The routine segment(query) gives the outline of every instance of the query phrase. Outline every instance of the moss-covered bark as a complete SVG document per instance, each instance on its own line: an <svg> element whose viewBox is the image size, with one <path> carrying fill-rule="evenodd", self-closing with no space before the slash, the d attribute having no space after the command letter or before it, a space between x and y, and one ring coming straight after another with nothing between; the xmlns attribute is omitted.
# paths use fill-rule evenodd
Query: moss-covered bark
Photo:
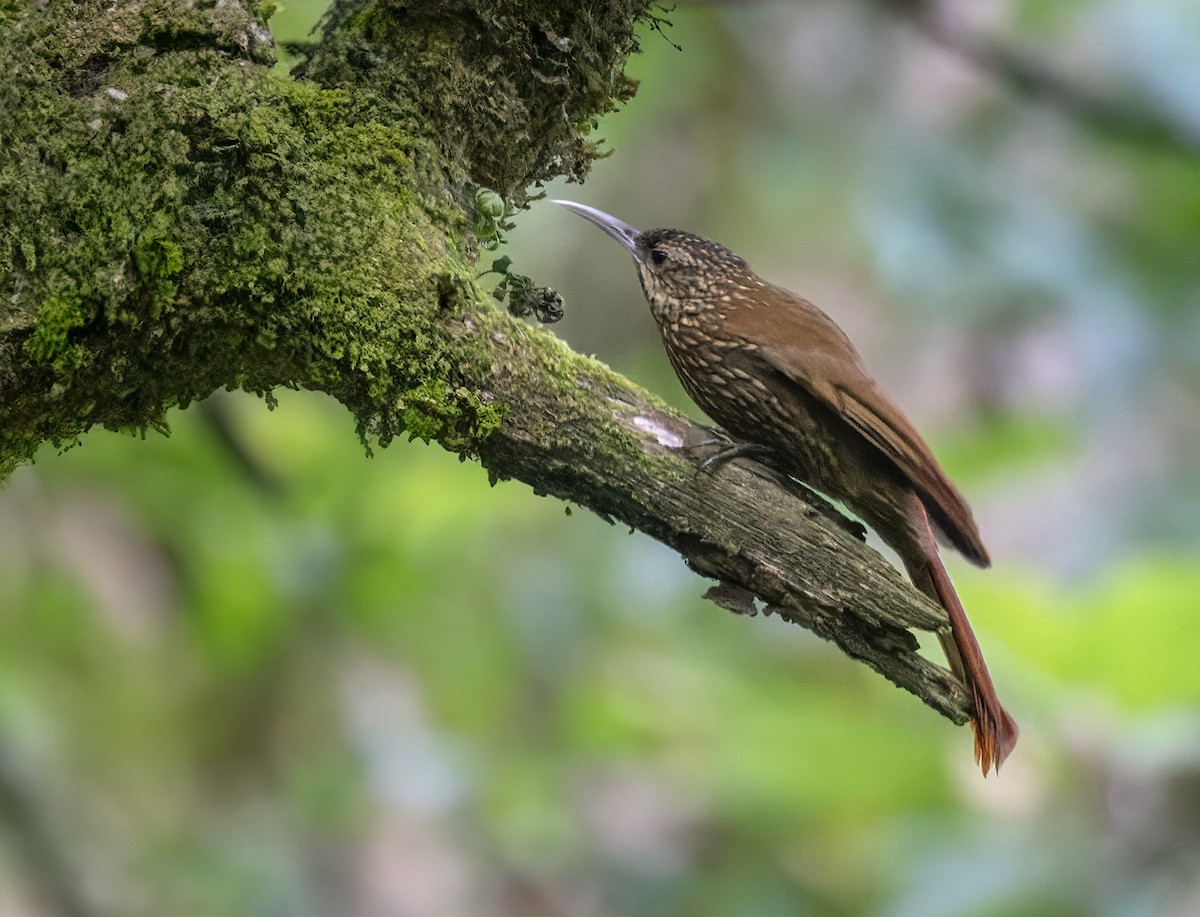
<svg viewBox="0 0 1200 917"><path fill-rule="evenodd" d="M477 300L469 222L473 183L487 181L515 200L529 182L564 170L581 175L594 151L583 135L589 121L629 90L619 75L640 3L584 13L553 2L543 15L515 4L339 3L300 81L273 75L271 38L256 10L236 3L18 4L7 4L0 41L0 66L7 75L0 121L0 393L0 473L6 474L46 440L65 443L94 424L120 428L160 425L165 411L227 385L266 393L279 384L328 390L354 410L364 436L382 441L405 429L463 452L496 426L502 410L454 380L456 357L431 321L449 301Z"/></svg>
<svg viewBox="0 0 1200 917"><path fill-rule="evenodd" d="M621 71L644 0L574 4L551 0L342 0L328 14L320 40L295 78L276 76L263 6L181 0L60 3L0 2L0 258L0 478L31 457L42 442L67 443L94 425L135 429L162 425L166 411L228 386L268 394L277 386L313 388L335 396L355 414L364 441L385 444L399 432L437 442L463 456L479 456L493 475L515 477L634 525L678 548L695 568L727 583L727 597L748 589L782 613L829 637L961 723L967 706L962 690L944 671L917 656L908 627L937 628L943 619L811 496L732 464L718 475L700 474L674 447L706 435L594 361L574 354L551 335L501 313L476 283L475 190L485 184L519 205L531 183L562 173L581 178L598 152L586 137L595 118L632 93Z"/></svg>

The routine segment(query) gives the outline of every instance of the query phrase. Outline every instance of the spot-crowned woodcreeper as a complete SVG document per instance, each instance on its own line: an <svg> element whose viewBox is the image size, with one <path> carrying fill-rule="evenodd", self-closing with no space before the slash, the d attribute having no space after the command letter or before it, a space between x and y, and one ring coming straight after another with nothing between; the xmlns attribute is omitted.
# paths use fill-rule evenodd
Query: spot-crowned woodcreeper
<svg viewBox="0 0 1200 917"><path fill-rule="evenodd" d="M991 563L968 504L949 480L906 416L871 376L851 341L829 317L807 300L756 275L743 260L722 245L690 233L672 229L638 230L599 210L569 201L556 201L604 230L632 253L644 292L671 362L686 391L707 414L737 440L761 450L764 463L838 500L869 524L898 555L915 587L946 609L951 633L939 635L950 665L974 699L975 756L985 775L1004 761L1018 740L1018 726L1000 703L967 616L938 554L937 539L947 542L977 566Z"/></svg>

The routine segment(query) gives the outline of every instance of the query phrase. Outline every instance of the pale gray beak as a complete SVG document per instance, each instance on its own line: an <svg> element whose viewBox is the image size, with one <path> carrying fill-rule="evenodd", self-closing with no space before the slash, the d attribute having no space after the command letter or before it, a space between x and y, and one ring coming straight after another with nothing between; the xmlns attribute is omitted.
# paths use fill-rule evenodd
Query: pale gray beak
<svg viewBox="0 0 1200 917"><path fill-rule="evenodd" d="M551 201L576 213L599 227L626 247L637 259L638 255L637 239L640 235L639 231L618 219L599 210L588 206L564 200Z"/></svg>

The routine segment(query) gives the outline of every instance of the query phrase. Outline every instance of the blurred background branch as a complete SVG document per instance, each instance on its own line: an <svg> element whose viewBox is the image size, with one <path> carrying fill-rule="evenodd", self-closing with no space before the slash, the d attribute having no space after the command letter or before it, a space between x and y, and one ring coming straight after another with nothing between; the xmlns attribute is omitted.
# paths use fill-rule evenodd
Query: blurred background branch
<svg viewBox="0 0 1200 917"><path fill-rule="evenodd" d="M1103 87L1090 86L1080 77L1071 77L1060 62L1052 63L1045 57L1019 47L1010 41L988 35L984 28L971 25L962 5L931 0L872 0L877 4L992 77L1015 93L1032 101L1050 106L1064 115L1098 131L1164 151L1193 156L1200 150L1200 122L1172 115L1157 106L1150 98L1129 96L1118 98L1121 87L1114 85Z"/></svg>
<svg viewBox="0 0 1200 917"><path fill-rule="evenodd" d="M37 895L50 913L62 917L98 917L103 912L93 908L88 900L81 877L60 837L63 832L52 827L46 813L42 809L27 777L19 773L8 751L0 747L0 822L8 834L8 838L24 864L27 875L35 887Z"/></svg>

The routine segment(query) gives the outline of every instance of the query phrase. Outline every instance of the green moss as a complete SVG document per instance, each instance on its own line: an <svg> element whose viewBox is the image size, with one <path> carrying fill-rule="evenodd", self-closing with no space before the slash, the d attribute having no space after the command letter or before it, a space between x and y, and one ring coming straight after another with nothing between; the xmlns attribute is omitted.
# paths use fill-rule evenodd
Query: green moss
<svg viewBox="0 0 1200 917"><path fill-rule="evenodd" d="M279 5L272 0L253 0L249 5L251 12L256 20L261 23L267 23L278 9Z"/></svg>
<svg viewBox="0 0 1200 917"><path fill-rule="evenodd" d="M0 400L0 477L29 457L40 440L69 444L93 423L132 431L162 426L165 412L227 386L266 394L277 385L327 390L354 412L363 441L386 443L402 432L473 455L504 418L504 407L469 368L488 364L492 333L524 334L508 317L487 309L468 324L461 316L488 300L475 284L471 179L489 178L506 196L520 198L527 183L562 171L579 176L596 151L574 128L631 90L600 57L632 49L630 22L586 24L587 13L554 4L520 22L493 3L474 6L485 34L464 40L471 18L367 2L337 5L305 81L271 74L268 36L244 7L157 4L91 8L23 5L0 25L0 112L0 390L22 395ZM559 75L544 88L529 67Z"/></svg>
<svg viewBox="0 0 1200 917"><path fill-rule="evenodd" d="M490 402L471 389L463 386L455 388L439 378L423 382L402 397L400 410L403 426L411 439L420 439L426 442L437 441L452 451L467 454L478 452L478 445L500 426L504 413L502 406Z"/></svg>
<svg viewBox="0 0 1200 917"><path fill-rule="evenodd" d="M615 0L605 3L574 4L551 0L528 0L519 5L499 0L463 0L451 16L436 3L406 5L401 15L389 0L337 0L326 15L322 40L296 72L327 85L361 88L391 117L414 119L431 135L450 163L474 184L496 190L510 203L525 204L528 186L564 175L580 182L602 150L588 136L599 117L632 97L637 85L612 64L638 49L633 25L650 7L646 0Z"/></svg>
<svg viewBox="0 0 1200 917"><path fill-rule="evenodd" d="M151 216L147 227L138 235L133 248L133 260L150 297L149 315L157 318L162 308L167 307L175 300L178 287L178 280L183 268L183 245L173 237L173 221L169 215L160 212Z"/></svg>
<svg viewBox="0 0 1200 917"><path fill-rule="evenodd" d="M50 292L45 296L33 334L25 339L25 349L34 358L53 367L56 372L66 375L82 365L85 353L82 347L70 343L70 333L84 324L83 311L78 293L72 290Z"/></svg>

